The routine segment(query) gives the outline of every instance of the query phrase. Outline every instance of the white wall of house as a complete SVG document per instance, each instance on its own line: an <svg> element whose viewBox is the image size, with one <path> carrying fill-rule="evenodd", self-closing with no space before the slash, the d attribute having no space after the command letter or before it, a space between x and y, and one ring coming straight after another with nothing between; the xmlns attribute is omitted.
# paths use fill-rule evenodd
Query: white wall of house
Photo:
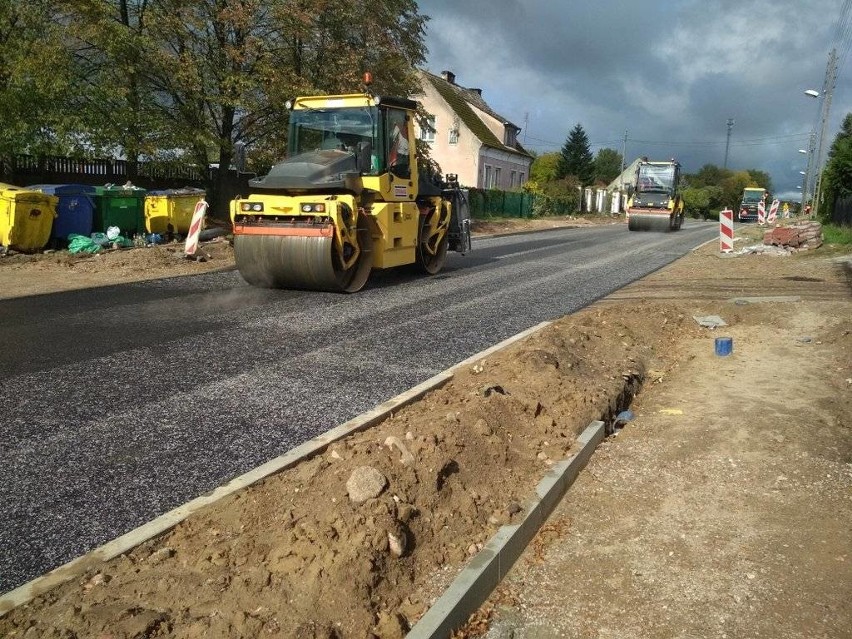
<svg viewBox="0 0 852 639"><path fill-rule="evenodd" d="M454 111L450 108L430 82L423 81L424 94L417 97L426 111L435 117L434 139L429 142L431 149L431 156L440 166L443 174L456 173L461 184L467 186L476 186L478 177L478 163L479 153L482 143L457 117ZM451 137L451 130L457 127L458 135ZM421 137L422 131L417 126L417 135Z"/></svg>
<svg viewBox="0 0 852 639"><path fill-rule="evenodd" d="M429 142L432 157L439 165L443 174L457 173L460 185L481 188L495 188L509 190L522 186L529 178L529 169L533 159L523 155L485 146L459 118L431 83L425 79L422 83L422 94L416 97L423 107L434 119L434 131L423 131L416 125L416 134ZM503 122L468 102L474 114L478 116L501 142L506 142L506 126Z"/></svg>

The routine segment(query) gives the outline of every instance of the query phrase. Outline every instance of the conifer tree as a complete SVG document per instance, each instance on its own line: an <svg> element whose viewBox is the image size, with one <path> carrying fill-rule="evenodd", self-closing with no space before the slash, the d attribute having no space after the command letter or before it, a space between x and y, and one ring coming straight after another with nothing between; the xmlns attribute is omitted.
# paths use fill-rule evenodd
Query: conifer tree
<svg viewBox="0 0 852 639"><path fill-rule="evenodd" d="M594 159L590 150L588 138L581 124L578 123L571 131L561 150L561 157L557 169L557 177L562 178L569 176L575 176L584 187L593 183L595 171Z"/></svg>

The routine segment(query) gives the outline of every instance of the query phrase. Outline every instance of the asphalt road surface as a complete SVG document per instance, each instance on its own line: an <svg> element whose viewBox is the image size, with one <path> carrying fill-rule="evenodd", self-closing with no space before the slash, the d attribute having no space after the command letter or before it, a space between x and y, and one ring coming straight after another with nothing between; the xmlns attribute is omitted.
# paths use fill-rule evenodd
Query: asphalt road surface
<svg viewBox="0 0 852 639"><path fill-rule="evenodd" d="M716 224L692 222L676 233L629 233L623 224L478 239L467 256L451 254L446 269L431 279L402 271L374 274L365 289L355 295L254 289L234 271L0 301L0 593L12 589L193 498L392 397L470 355L542 321L566 315L672 261L718 233Z"/></svg>

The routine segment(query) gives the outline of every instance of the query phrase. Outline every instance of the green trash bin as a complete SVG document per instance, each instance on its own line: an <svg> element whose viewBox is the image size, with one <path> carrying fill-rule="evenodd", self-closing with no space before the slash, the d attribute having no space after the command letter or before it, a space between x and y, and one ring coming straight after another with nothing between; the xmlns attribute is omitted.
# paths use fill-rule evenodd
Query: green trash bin
<svg viewBox="0 0 852 639"><path fill-rule="evenodd" d="M111 226L118 227L123 236L131 238L136 234L145 234L145 222L144 207L146 190L138 187L100 186L95 188L95 208L93 218L93 231L103 233Z"/></svg>

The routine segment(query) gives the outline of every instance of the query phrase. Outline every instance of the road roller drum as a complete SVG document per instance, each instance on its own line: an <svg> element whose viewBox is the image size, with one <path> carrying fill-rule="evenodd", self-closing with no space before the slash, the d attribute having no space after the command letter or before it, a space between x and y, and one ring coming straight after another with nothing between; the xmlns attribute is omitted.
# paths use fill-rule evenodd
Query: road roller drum
<svg viewBox="0 0 852 639"><path fill-rule="evenodd" d="M235 263L243 278L251 285L267 288L286 288L338 292L356 292L364 286L372 266L371 259L371 236L365 221L361 220L357 230L359 245L359 254L346 265L336 248L333 228L330 224L309 234L298 228L263 229L264 233L252 234L241 233L234 236Z"/></svg>

